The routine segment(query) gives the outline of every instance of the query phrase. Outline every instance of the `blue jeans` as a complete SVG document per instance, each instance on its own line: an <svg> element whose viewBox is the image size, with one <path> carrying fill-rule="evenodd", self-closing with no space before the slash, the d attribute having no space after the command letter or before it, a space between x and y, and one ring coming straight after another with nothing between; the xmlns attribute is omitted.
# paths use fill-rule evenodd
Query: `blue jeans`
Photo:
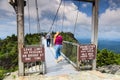
<svg viewBox="0 0 120 80"><path fill-rule="evenodd" d="M62 45L55 45L55 59L59 59L57 58L62 55L61 54Z"/></svg>
<svg viewBox="0 0 120 80"><path fill-rule="evenodd" d="M47 39L47 47L50 47L50 39Z"/></svg>

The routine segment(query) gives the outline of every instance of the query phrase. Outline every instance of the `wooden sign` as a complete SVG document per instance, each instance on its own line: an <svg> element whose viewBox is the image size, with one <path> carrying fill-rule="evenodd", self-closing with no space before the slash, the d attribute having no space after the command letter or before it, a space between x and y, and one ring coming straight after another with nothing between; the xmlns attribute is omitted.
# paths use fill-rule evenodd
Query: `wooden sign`
<svg viewBox="0 0 120 80"><path fill-rule="evenodd" d="M37 47L31 47L33 46L29 47L23 48L21 50L22 54L21 57L23 62L31 62L40 61L44 61L45 59L44 47L41 46Z"/></svg>
<svg viewBox="0 0 120 80"><path fill-rule="evenodd" d="M92 44L87 44L89 45L80 45L79 48L78 58L79 62L81 60L90 60L95 59L96 46Z"/></svg>

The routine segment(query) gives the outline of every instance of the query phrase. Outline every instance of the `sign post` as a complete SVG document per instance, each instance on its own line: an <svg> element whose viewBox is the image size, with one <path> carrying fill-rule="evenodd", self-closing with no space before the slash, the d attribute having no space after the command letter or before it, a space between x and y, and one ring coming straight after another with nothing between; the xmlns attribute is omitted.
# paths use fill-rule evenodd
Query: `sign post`
<svg viewBox="0 0 120 80"><path fill-rule="evenodd" d="M21 59L21 48L23 48L24 42L24 0L17 0L17 28L18 42L18 58L19 58L18 62L19 68L19 73L18 71L19 76L24 76L24 64Z"/></svg>
<svg viewBox="0 0 120 80"><path fill-rule="evenodd" d="M98 1L100 0L95 0L93 3L93 7L92 11L93 9L92 13L93 11L92 20L92 32L91 43L96 45L96 50L95 54L97 54L97 50L98 38ZM96 57L92 62L92 67L93 65L92 69L95 70L96 70Z"/></svg>
<svg viewBox="0 0 120 80"><path fill-rule="evenodd" d="M13 7L16 13L17 17L17 28L18 42L18 63L19 69L18 73L20 76L24 76L24 65L22 61L21 60L21 48L23 48L24 42L24 6L26 5L26 1L22 0L8 0L8 1Z"/></svg>

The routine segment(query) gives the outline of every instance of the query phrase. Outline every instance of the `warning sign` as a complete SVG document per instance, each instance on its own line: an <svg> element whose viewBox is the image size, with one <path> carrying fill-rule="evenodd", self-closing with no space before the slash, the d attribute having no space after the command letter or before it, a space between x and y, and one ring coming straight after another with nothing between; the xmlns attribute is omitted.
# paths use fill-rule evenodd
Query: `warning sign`
<svg viewBox="0 0 120 80"><path fill-rule="evenodd" d="M87 44L89 45L81 45L79 46L79 50L78 57L79 61L82 60L90 60L95 59L96 46L92 44Z"/></svg>
<svg viewBox="0 0 120 80"><path fill-rule="evenodd" d="M41 46L37 47L31 47L33 46L29 47L23 48L21 50L22 54L21 57L23 62L31 62L40 61L44 61L45 59L44 47Z"/></svg>

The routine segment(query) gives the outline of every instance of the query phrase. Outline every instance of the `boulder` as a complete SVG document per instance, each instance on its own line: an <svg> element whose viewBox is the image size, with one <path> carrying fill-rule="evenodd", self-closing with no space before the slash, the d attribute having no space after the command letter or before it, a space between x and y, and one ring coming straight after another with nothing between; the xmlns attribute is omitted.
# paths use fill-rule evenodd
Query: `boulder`
<svg viewBox="0 0 120 80"><path fill-rule="evenodd" d="M120 65L106 65L108 66L103 66L98 68L97 70L103 73L118 74L120 74Z"/></svg>

